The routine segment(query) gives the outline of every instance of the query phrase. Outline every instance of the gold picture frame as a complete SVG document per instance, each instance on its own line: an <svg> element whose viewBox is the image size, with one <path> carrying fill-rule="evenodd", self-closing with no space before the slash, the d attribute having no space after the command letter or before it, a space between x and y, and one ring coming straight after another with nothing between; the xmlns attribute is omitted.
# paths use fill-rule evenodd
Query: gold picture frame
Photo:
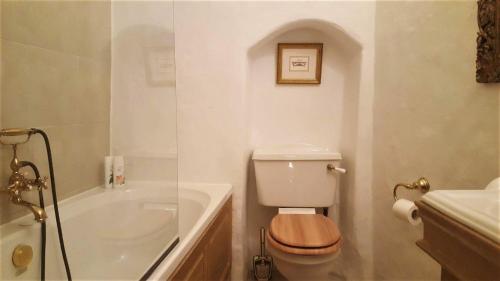
<svg viewBox="0 0 500 281"><path fill-rule="evenodd" d="M320 84L321 82L323 43L278 43L277 52L277 69L276 84Z"/></svg>

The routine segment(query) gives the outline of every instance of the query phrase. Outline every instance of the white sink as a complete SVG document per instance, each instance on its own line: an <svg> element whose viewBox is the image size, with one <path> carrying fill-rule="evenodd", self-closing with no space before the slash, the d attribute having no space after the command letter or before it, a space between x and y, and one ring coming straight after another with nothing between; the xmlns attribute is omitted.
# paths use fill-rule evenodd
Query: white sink
<svg viewBox="0 0 500 281"><path fill-rule="evenodd" d="M429 192L422 197L422 201L454 219L500 244L500 177L490 184L483 190L438 190Z"/></svg>

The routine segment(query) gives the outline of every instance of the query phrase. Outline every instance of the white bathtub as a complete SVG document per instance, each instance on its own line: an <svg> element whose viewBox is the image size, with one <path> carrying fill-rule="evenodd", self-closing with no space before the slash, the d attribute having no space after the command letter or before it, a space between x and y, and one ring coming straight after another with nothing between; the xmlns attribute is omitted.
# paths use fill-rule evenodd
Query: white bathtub
<svg viewBox="0 0 500 281"><path fill-rule="evenodd" d="M179 208L177 204L177 189L173 185L134 182L127 184L127 188L108 191L98 187L63 201L59 204L65 243L72 275L74 280L106 280L110 279L137 280L156 262L164 251L180 236L181 240L169 255L157 267L149 279L164 279L174 270L181 258L190 248L213 217L230 195L231 186L215 184L181 184L179 188ZM0 226L1 267L0 280L39 280L40 264L40 225L32 223L33 219L31 214ZM53 211L50 207L46 209L50 218L47 225L46 280L62 280L66 278L58 243ZM23 272L17 272L11 263L11 254L14 247L20 243L32 245L34 253L33 263ZM176 219L179 214L179 225Z"/></svg>

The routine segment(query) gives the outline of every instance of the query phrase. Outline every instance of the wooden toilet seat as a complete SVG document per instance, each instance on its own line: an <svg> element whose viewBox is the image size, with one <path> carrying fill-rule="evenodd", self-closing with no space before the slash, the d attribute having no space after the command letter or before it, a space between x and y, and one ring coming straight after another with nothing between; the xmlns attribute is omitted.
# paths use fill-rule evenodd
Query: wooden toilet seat
<svg viewBox="0 0 500 281"><path fill-rule="evenodd" d="M341 235L336 225L331 219L319 214L278 214L272 219L267 236L268 242L274 247L286 253L301 255L319 255L332 254L338 251L340 247Z"/></svg>

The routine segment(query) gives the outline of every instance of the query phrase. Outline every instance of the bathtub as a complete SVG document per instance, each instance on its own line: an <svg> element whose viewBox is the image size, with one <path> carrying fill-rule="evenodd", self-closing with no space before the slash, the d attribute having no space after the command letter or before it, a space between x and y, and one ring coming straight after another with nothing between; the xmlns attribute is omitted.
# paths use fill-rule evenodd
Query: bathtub
<svg viewBox="0 0 500 281"><path fill-rule="evenodd" d="M106 190L100 186L60 202L59 206L67 254L72 274L73 280L105 280L110 279L137 280L147 275L149 279L164 279L171 273L230 195L231 186L223 184L180 184L178 191L173 184L138 182L128 182L125 188ZM40 224L34 223L31 214L0 226L0 263L1 267L0 280L39 280L40 264ZM54 216L52 207L48 207L46 266L46 280L62 280L66 279L63 263L60 252ZM32 246L34 254L32 264L24 271L16 271L11 262L11 254L14 247L20 243ZM161 260L163 254L171 249L168 255Z"/></svg>

